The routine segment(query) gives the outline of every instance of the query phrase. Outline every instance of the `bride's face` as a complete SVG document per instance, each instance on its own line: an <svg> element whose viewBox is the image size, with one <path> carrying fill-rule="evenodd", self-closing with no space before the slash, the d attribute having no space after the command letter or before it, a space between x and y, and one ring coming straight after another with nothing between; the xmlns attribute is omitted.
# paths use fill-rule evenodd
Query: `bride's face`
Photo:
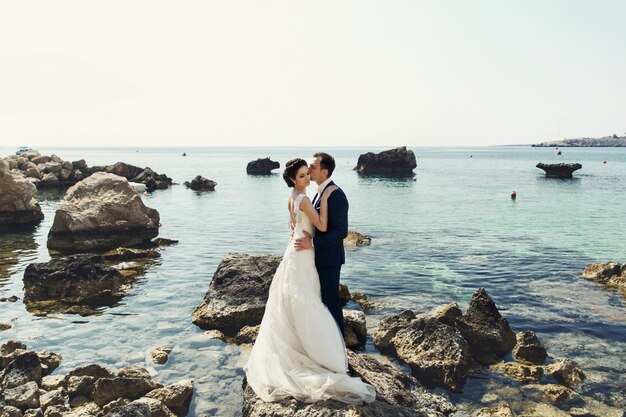
<svg viewBox="0 0 626 417"><path fill-rule="evenodd" d="M296 173L295 182L295 188L299 189L303 189L307 187L310 183L310 175L309 168L306 166L301 166Z"/></svg>

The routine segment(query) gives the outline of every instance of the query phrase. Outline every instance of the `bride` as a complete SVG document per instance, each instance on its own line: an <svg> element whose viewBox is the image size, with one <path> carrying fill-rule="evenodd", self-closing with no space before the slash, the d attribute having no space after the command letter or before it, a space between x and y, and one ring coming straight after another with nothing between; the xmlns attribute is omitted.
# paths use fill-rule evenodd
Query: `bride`
<svg viewBox="0 0 626 417"><path fill-rule="evenodd" d="M293 240L304 236L304 231L314 234L314 227L324 232L327 228L328 206L328 197L337 187L327 188L322 198L319 216L305 192L310 182L309 168L303 159L294 159L287 162L283 175L288 186L294 188L288 202L290 221L293 233L282 260L273 278L266 307L257 338L248 361L244 367L249 385L262 400L270 402L292 397L305 402L313 402L330 399L352 404L374 401L376 394L374 388L357 377L347 376L348 364L342 334L331 314L321 300L319 278L316 270L313 250L295 251Z"/></svg>

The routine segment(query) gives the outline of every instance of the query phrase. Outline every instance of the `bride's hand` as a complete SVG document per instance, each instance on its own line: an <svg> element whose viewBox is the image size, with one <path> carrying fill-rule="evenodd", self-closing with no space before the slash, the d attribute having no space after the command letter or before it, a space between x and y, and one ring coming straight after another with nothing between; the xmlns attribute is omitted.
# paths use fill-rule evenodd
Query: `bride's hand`
<svg viewBox="0 0 626 417"><path fill-rule="evenodd" d="M339 188L335 185L333 185L329 187L325 189L325 190L322 197L323 201L328 199L332 193L334 191Z"/></svg>

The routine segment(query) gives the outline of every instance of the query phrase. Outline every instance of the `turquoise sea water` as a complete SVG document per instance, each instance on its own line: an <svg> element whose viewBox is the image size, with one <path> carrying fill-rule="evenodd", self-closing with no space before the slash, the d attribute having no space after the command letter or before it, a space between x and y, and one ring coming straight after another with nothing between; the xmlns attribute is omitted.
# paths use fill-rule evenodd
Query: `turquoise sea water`
<svg viewBox="0 0 626 417"><path fill-rule="evenodd" d="M365 291L371 299L387 305L367 315L370 333L383 316L408 308L421 313L440 304L458 301L464 309L476 288L485 287L515 331L535 330L553 357L567 357L576 360L589 377L580 390L604 403L624 407L623 395L626 388L626 309L623 294L580 278L581 271L589 261L626 261L626 207L626 148L563 148L562 158L551 148L509 147L469 148L416 148L416 176L407 178L363 177L352 171L360 154L384 149L328 148L338 161L334 179L345 190L350 202L350 228L372 237L372 246L349 250L341 279L354 291ZM166 384L192 377L196 388L190 416L240 414L242 369L248 350L208 338L191 321L191 313L201 301L219 261L229 252L282 254L288 239L286 200L289 191L279 173L257 177L245 175L248 161L268 156L282 164L294 157L308 158L318 149L238 148L40 149L41 154L56 154L66 161L84 158L90 167L122 161L169 175L179 185L199 174L218 182L215 193L195 193L180 185L144 196L145 204L160 211L162 227L159 236L179 240L180 244L164 248L162 255L117 307L103 308L100 315L85 317L59 314L36 318L21 304L23 271L29 263L50 260L45 241L62 194L50 190L36 194L47 217L33 233L16 233L0 236L0 253L12 253L0 264L0 297L20 296L17 303L0 303L0 320L13 320L13 329L0 333L0 340L20 339L36 350L50 350L63 354L60 372L91 362L118 368L130 364L155 367L155 379ZM464 394L451 396L452 402L471 409L496 401L486 392L498 393L499 399L514 401L519 391L506 391L490 379L477 376L469 379ZM583 166L571 180L546 179L543 172L535 167L536 163L580 162ZM147 350L160 345L174 349L166 366L155 366L145 359ZM15 150L0 148L0 155L10 155ZM370 341L367 352L376 352ZM513 190L518 199L509 198Z"/></svg>

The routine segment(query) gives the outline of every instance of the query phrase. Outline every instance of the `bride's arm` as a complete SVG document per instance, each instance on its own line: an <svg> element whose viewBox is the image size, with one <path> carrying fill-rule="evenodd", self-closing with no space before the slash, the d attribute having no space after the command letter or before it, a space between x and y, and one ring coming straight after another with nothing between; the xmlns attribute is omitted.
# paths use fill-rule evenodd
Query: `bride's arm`
<svg viewBox="0 0 626 417"><path fill-rule="evenodd" d="M320 203L320 212L318 216L318 214L308 197L303 198L300 204L300 208L307 216L319 231L323 232L327 231L328 217L328 198L337 187L333 188L330 188L323 193L322 199Z"/></svg>

